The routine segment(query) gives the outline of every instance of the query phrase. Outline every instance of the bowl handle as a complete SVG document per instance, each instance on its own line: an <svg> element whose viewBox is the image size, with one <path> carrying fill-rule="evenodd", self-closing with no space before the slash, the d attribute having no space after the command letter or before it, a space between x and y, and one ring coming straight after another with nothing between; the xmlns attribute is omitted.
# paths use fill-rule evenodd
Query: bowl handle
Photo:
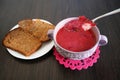
<svg viewBox="0 0 120 80"><path fill-rule="evenodd" d="M48 30L47 34L49 38L53 40L53 34L54 30L53 29L49 29L51 30Z"/></svg>
<svg viewBox="0 0 120 80"><path fill-rule="evenodd" d="M108 43L108 39L105 35L101 35L100 34L101 38L99 42L99 46L103 46L107 44Z"/></svg>

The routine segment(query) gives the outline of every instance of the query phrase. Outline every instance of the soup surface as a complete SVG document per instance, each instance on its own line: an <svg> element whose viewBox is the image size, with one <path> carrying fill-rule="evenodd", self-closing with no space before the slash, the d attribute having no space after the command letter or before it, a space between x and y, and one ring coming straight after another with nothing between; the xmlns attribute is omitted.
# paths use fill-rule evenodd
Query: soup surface
<svg viewBox="0 0 120 80"><path fill-rule="evenodd" d="M65 24L58 32L56 38L58 44L62 47L68 50L76 52L84 51L89 49L94 46L96 42L96 38L92 30L90 29L85 31L82 27L83 21L82 23L82 19L80 22L80 19L75 19L77 20L73 20ZM89 23L90 25L90 20Z"/></svg>

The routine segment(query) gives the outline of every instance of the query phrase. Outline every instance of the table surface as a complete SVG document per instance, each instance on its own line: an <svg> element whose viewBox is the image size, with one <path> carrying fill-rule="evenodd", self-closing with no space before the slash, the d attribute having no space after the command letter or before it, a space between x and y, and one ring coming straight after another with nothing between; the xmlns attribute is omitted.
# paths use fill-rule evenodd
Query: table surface
<svg viewBox="0 0 120 80"><path fill-rule="evenodd" d="M120 8L120 0L0 0L0 51L0 80L41 80L39 79L46 80L120 80L120 13L107 17L97 21L96 22L97 25L100 30L100 32L108 37L109 42L106 46L100 47L101 53L100 52L100 57L97 62L91 67L90 67L86 70L84 69L80 71L67 69L62 65L59 64L56 60L53 54L53 50L51 50L45 55L37 59L28 61L24 60L18 59L9 54L5 47L2 44L2 40L7 32L15 25L17 24L17 22L23 19L28 19L39 18L44 19L49 21L55 25L60 21L63 19L70 17L84 15L91 19L108 12L114 10L118 8Z"/></svg>

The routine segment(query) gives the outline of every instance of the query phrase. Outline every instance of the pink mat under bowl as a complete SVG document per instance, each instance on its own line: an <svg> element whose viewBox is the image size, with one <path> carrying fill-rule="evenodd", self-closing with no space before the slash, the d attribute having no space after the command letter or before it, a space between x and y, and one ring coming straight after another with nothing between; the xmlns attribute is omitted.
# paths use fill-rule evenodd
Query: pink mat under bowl
<svg viewBox="0 0 120 80"><path fill-rule="evenodd" d="M78 70L87 69L89 67L93 66L93 64L97 62L98 57L99 59L100 50L98 46L97 48L93 55L88 58L87 58L83 60L74 60L66 58L65 58L58 53L54 47L54 53L53 53L57 61L62 65L64 65L65 68L70 68L72 70Z"/></svg>

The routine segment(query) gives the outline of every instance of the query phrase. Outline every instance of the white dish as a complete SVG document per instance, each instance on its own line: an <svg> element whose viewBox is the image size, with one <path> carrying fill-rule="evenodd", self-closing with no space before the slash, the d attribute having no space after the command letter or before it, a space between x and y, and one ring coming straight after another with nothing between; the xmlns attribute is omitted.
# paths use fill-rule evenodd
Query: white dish
<svg viewBox="0 0 120 80"><path fill-rule="evenodd" d="M12 50L8 48L7 49L10 54L15 57L20 59L29 60L35 59L40 57L46 54L51 50L54 45L54 41L53 40L49 40L51 41L44 42L40 48L41 49L39 49L31 55L27 57L16 51ZM41 19L41 21L51 24L51 23L45 20ZM14 26L11 30L12 30L18 27L18 25ZM33 20L34 20L34 19L33 18Z"/></svg>

